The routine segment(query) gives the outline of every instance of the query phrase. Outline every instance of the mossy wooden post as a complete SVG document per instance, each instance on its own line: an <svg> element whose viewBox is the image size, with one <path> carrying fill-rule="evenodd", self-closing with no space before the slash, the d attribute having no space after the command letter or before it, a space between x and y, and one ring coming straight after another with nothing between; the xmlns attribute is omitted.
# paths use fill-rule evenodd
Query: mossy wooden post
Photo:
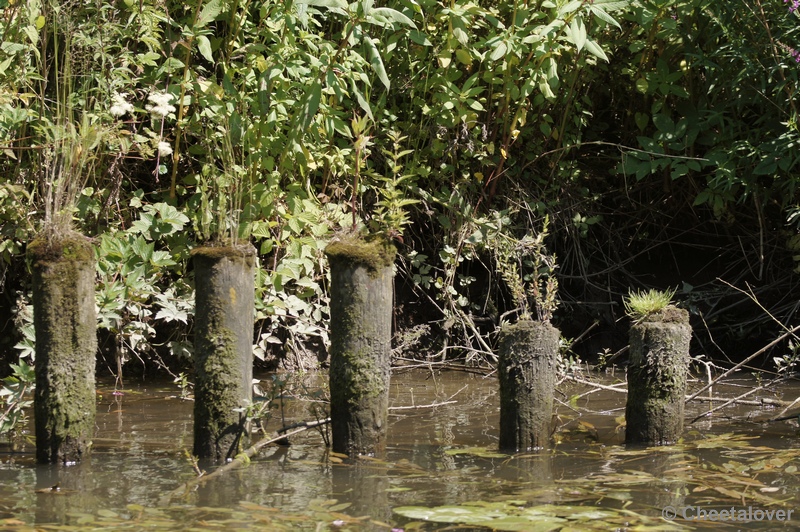
<svg viewBox="0 0 800 532"><path fill-rule="evenodd" d="M75 233L69 233L62 237L40 238L30 243L27 252L33 268L33 295L36 354L35 364L36 384L34 402L37 461L41 463L77 463L89 453L95 425L96 406L95 389L95 360L97 348L95 301L95 265L93 249L87 238Z"/></svg>
<svg viewBox="0 0 800 532"><path fill-rule="evenodd" d="M679 439L683 431L685 394L691 335L688 312L669 305L664 309L647 316L630 328L630 359L627 373L628 389L626 412L626 443L653 445L663 445L672 443Z"/></svg>
<svg viewBox="0 0 800 532"><path fill-rule="evenodd" d="M500 422L499 448L503 451L526 451L536 448L548 447L550 438L560 332L547 321L522 320L515 324L504 326L501 330L499 344Z"/></svg>
<svg viewBox="0 0 800 532"><path fill-rule="evenodd" d="M249 245L224 247L200 247L192 251L195 274L195 393L194 416L194 452L196 456L218 460L236 455L247 444L248 436L243 414L234 410L250 405L252 398L252 384L254 316L254 274L255 250Z"/></svg>
<svg viewBox="0 0 800 532"><path fill-rule="evenodd" d="M387 419L391 345L391 322L393 298L392 278L395 250L389 242L378 240L366 241L355 239L333 241L326 249L331 271L330 308L330 379L332 446L334 451L352 456L380 454L384 450Z"/></svg>

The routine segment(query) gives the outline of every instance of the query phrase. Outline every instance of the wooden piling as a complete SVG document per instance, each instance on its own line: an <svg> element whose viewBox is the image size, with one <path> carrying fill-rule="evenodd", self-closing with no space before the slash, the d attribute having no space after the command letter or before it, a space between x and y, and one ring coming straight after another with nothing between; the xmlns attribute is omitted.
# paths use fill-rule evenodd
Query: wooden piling
<svg viewBox="0 0 800 532"><path fill-rule="evenodd" d="M352 238L338 240L328 245L326 251L330 264L331 280L330 297L330 381L332 446L334 451L352 456L381 454L384 450L387 419L391 345L391 322L393 298L392 267L395 256L394 247L382 238L368 241Z"/></svg>
<svg viewBox="0 0 800 532"><path fill-rule="evenodd" d="M646 317L630 328L630 359L627 373L628 389L626 412L626 444L662 445L673 443L679 439L683 431L685 394L691 335L688 311L670 306Z"/></svg>
<svg viewBox="0 0 800 532"><path fill-rule="evenodd" d="M548 447L550 440L560 332L547 321L522 320L514 324L502 326L499 342L499 364L498 371L500 387L500 450L514 452Z"/></svg>
<svg viewBox="0 0 800 532"><path fill-rule="evenodd" d="M249 429L246 425L245 414L235 410L248 407L252 401L252 388L254 308L254 276L255 250L249 245L221 247L208 246L194 249L192 253L195 275L195 354L194 452L197 457L218 460L234 456L248 444Z"/></svg>
<svg viewBox="0 0 800 532"><path fill-rule="evenodd" d="M33 268L33 297L36 352L35 366L36 384L34 403L37 462L43 463L59 463L66 464L78 462L89 453L95 425L96 406L95 385L95 360L97 348L95 303L95 269L94 252L88 239L76 233L68 233L63 236L37 239L30 243L27 252Z"/></svg>

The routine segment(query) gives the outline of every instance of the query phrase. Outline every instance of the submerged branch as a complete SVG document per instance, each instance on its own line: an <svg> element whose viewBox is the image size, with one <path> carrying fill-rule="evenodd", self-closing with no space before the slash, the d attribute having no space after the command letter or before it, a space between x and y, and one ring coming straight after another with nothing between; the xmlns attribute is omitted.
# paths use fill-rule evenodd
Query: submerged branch
<svg viewBox="0 0 800 532"><path fill-rule="evenodd" d="M740 368L768 350L789 336L800 330L800 326L796 326L790 329L789 329L783 334L748 357L731 368L690 396L687 400L691 400L697 397L701 393L707 390L724 378L731 374ZM754 391L761 389L761 387L751 390Z"/></svg>
<svg viewBox="0 0 800 532"><path fill-rule="evenodd" d="M208 481L246 464L264 447L271 444L281 444L287 441L288 437L330 423L330 417L321 420L300 422L285 426L276 431L278 435L272 438L265 438L259 441L238 455L230 462L208 474L203 474L184 483L174 490L166 494L159 500L159 504L166 505L174 498L184 495L192 489L202 485ZM394 407L390 407L389 411L433 408L458 402L451 399L466 388L466 385L445 400L428 404Z"/></svg>
<svg viewBox="0 0 800 532"><path fill-rule="evenodd" d="M209 480L217 477L248 463L252 457L256 455L260 449L268 445L282 441L291 436L330 422L330 418L313 422L305 422L301 427L286 433L270 439L265 438L259 441L243 452L239 454L230 462L219 468L212 473L204 475L191 479L172 491L163 496L159 501L159 505L167 505L172 499L185 494L191 489L201 486Z"/></svg>
<svg viewBox="0 0 800 532"><path fill-rule="evenodd" d="M774 384L774 381L759 387L751 390L734 398L714 397L706 397L708 396L697 397L696 394L686 396L686 401L715 402L721 402L724 403L706 412L694 419L691 423L713 412L731 404L755 406L769 406L786 407L778 416L781 416L786 410L800 401L800 399L793 401L787 401L771 398L743 399L752 393L763 389ZM621 387L624 383L609 386L593 382L573 376L567 375L565 379L581 384L593 387L595 390L581 394L579 398L594 392L602 390L611 391L621 393L627 393L627 389ZM769 421L778 420L772 417ZM798 416L788 416L791 418Z"/></svg>

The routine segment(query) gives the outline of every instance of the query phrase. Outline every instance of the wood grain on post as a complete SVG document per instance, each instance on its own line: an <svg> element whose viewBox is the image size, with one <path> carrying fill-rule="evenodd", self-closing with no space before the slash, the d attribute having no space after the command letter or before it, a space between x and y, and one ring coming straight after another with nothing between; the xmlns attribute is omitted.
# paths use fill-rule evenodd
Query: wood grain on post
<svg viewBox="0 0 800 532"><path fill-rule="evenodd" d="M523 320L514 324L503 326L500 334L498 371L500 386L500 450L515 452L548 447L550 438L560 332L548 322Z"/></svg>
<svg viewBox="0 0 800 532"><path fill-rule="evenodd" d="M77 463L88 454L95 426L96 406L95 383L95 365L97 346L97 325L95 307L95 263L93 249L88 239L76 233L69 233L57 239L37 239L29 244L27 252L33 267L33 297L36 350L35 366L36 384L34 402L37 461L41 463Z"/></svg>
<svg viewBox="0 0 800 532"><path fill-rule="evenodd" d="M673 443L681 437L684 424L684 406L691 334L688 311L670 306L645 318L630 328L630 359L627 373L628 389L626 412L626 444L662 445Z"/></svg>
<svg viewBox="0 0 800 532"><path fill-rule="evenodd" d="M394 246L384 240L365 241L354 238L335 241L327 246L326 251L330 264L331 279L330 326L330 381L332 446L334 451L352 456L381 454L385 448L391 351L391 323L393 299L393 264L395 256Z"/></svg>
<svg viewBox="0 0 800 532"><path fill-rule="evenodd" d="M192 251L195 274L195 354L194 455L203 458L221 459L234 456L248 444L249 437L244 414L235 410L248 407L252 401L253 342L254 322L254 276L255 250L249 245L225 247L200 247Z"/></svg>

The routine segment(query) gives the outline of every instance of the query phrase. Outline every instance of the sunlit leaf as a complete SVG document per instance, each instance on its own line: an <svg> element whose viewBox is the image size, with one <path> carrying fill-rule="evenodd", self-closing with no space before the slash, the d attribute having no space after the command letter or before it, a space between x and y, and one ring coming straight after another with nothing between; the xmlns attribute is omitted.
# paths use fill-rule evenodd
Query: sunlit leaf
<svg viewBox="0 0 800 532"><path fill-rule="evenodd" d="M379 51L373 40L369 36L365 36L364 43L368 52L370 64L373 70L388 91L390 88L391 84L384 66L384 64Z"/></svg>

